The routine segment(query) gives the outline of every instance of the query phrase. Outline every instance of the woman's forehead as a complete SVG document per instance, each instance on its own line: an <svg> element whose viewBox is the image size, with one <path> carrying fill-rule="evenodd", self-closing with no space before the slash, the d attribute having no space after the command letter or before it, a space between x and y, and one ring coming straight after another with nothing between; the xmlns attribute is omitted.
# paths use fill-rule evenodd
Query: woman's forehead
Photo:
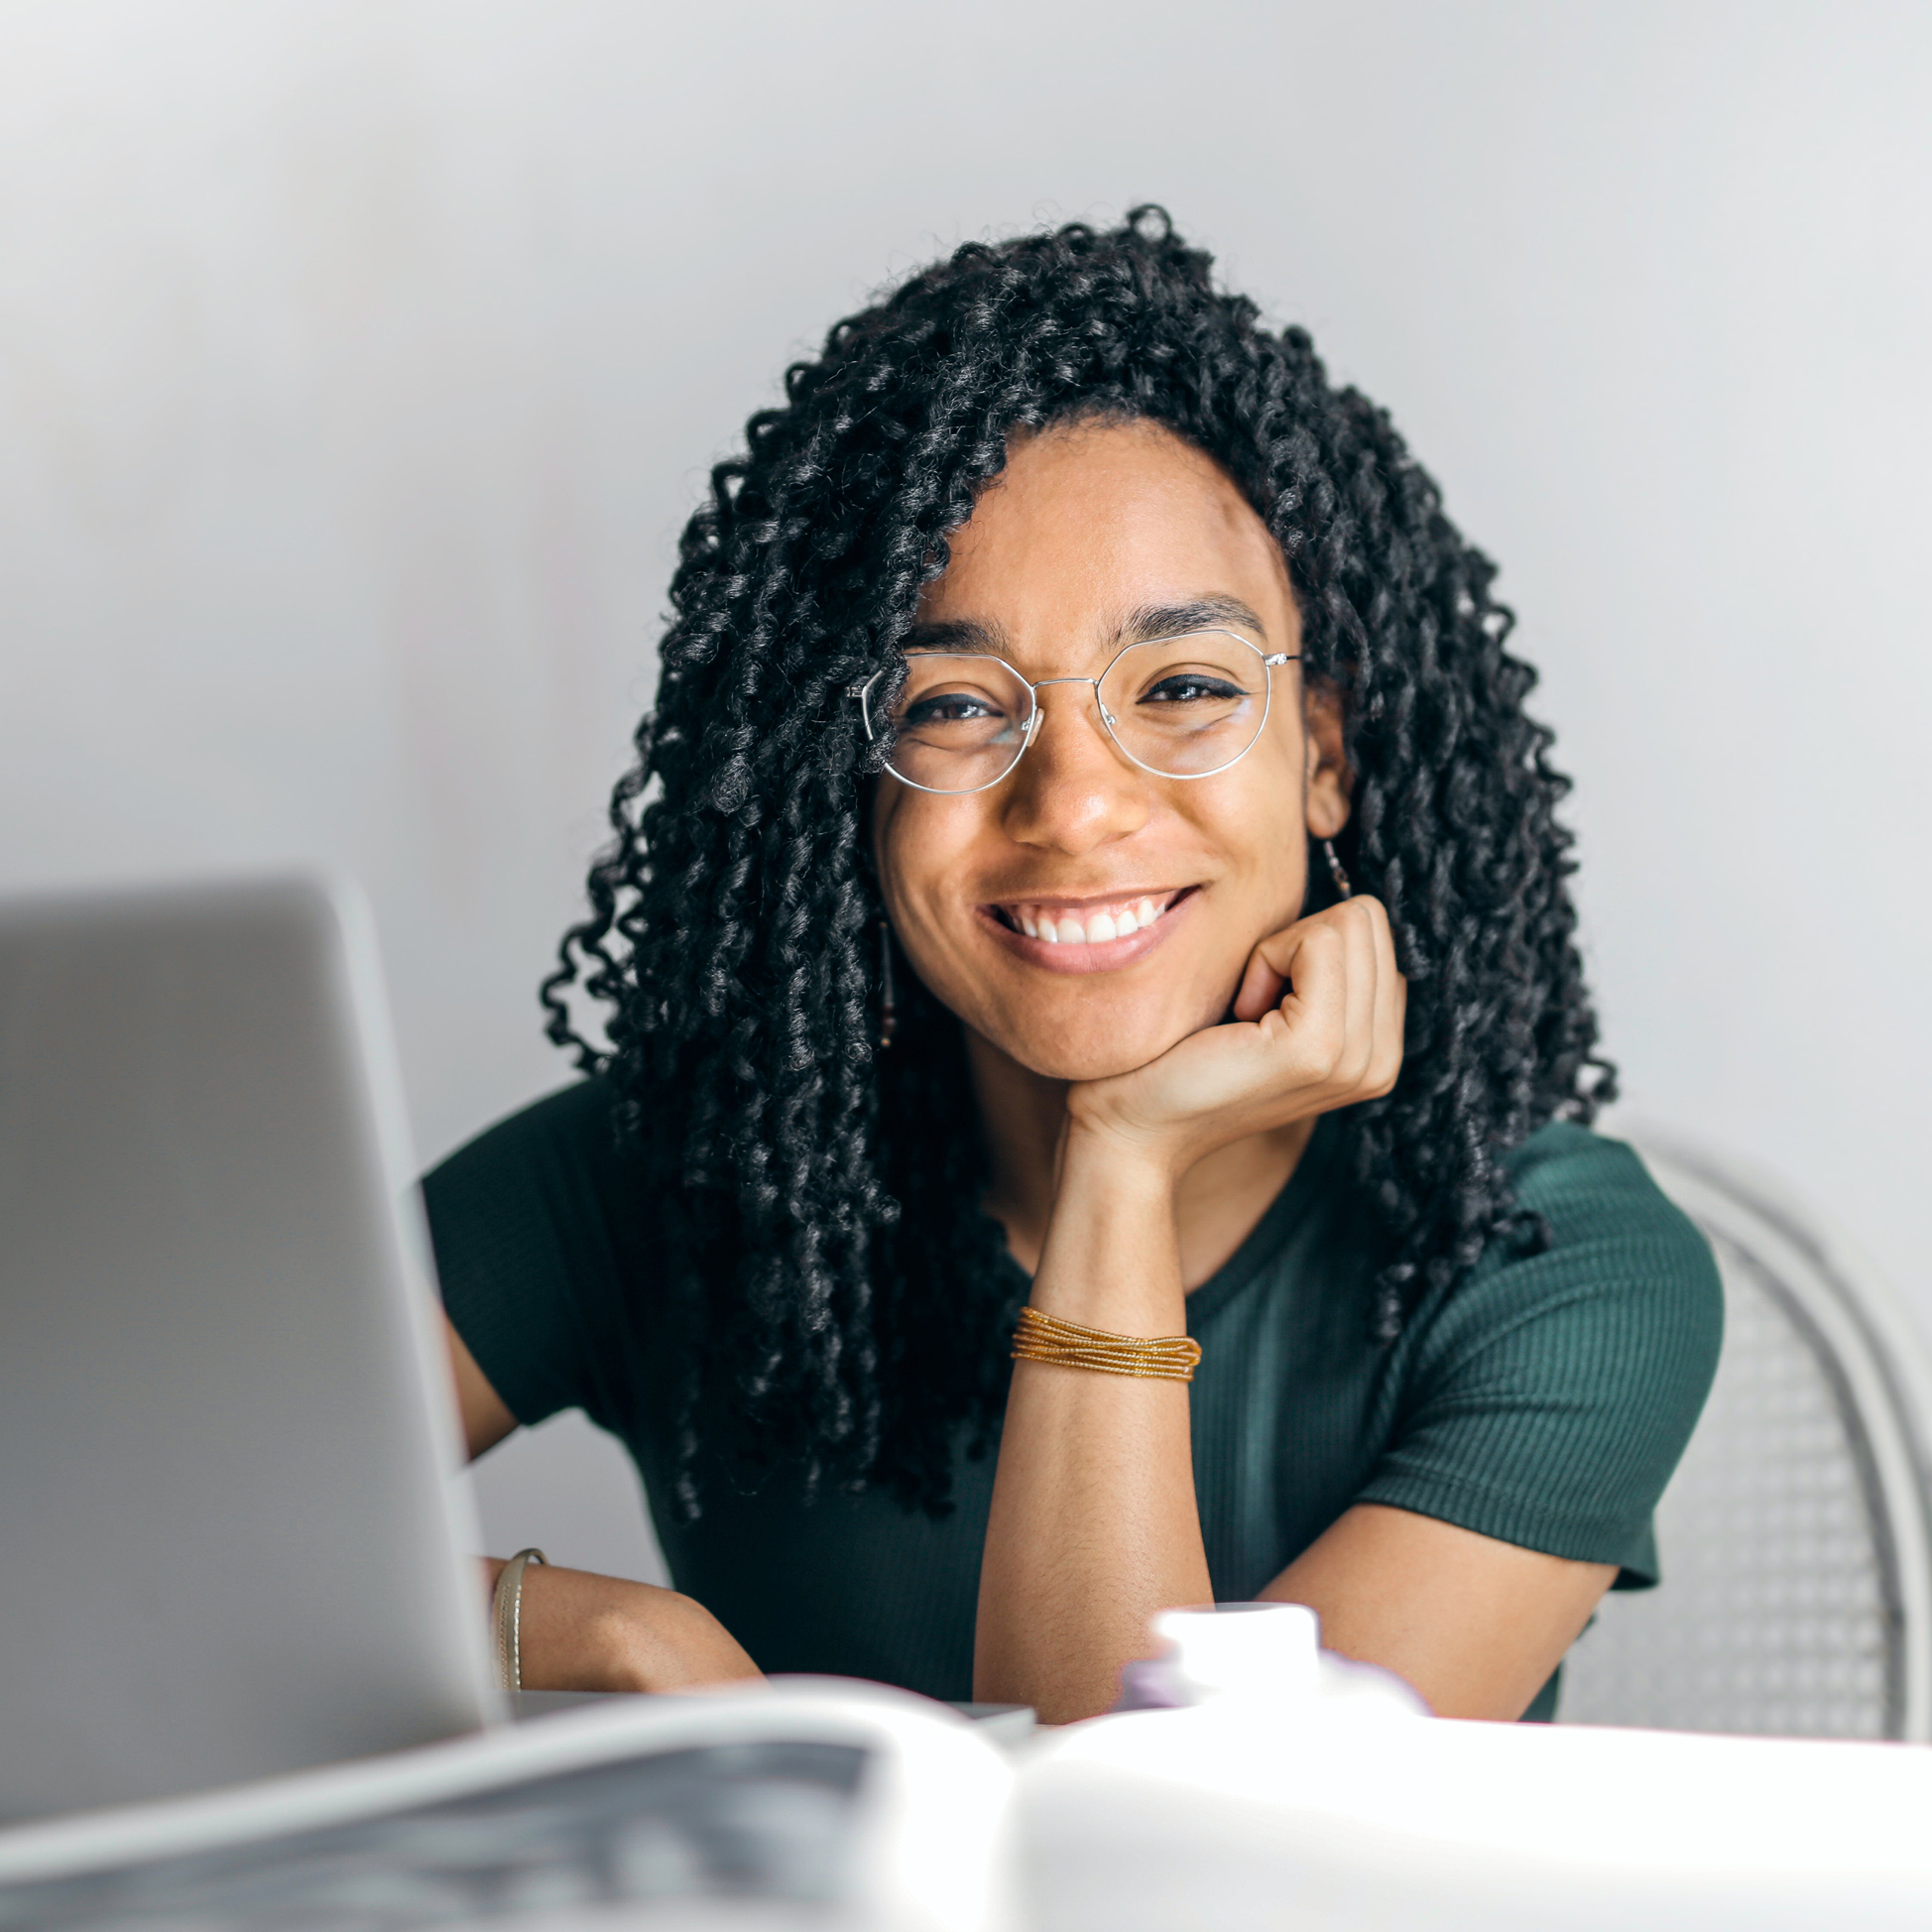
<svg viewBox="0 0 1932 1932"><path fill-rule="evenodd" d="M1211 458L1157 425L1105 423L1051 430L1017 442L1002 475L983 492L968 524L953 535L948 568L921 596L912 646L997 651L1006 656L1035 656L1042 649L1091 655L1147 636L1227 624L1268 651L1296 649L1295 611L1281 552L1232 480Z"/></svg>

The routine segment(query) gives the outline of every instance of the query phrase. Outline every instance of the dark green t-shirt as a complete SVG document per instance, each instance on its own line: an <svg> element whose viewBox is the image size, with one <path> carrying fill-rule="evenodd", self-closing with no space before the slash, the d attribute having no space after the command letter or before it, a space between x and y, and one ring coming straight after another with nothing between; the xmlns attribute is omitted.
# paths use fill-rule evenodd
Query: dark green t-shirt
<svg viewBox="0 0 1932 1932"><path fill-rule="evenodd" d="M1209 1569L1219 1601L1250 1600L1355 1502L1389 1504L1559 1557L1621 1565L1620 1588L1646 1588L1658 1579L1649 1516L1693 1428L1715 1369L1723 1322L1720 1285L1708 1247L1626 1147L1565 1123L1542 1128L1509 1160L1519 1201L1546 1216L1554 1241L1538 1256L1493 1249L1461 1281L1425 1299L1390 1346L1370 1337L1371 1223L1345 1180L1334 1122L1322 1121L1291 1179L1233 1258L1188 1299L1188 1327L1204 1351L1191 1390L1195 1482ZM511 1412L526 1425L573 1405L625 1442L640 1469L675 1586L709 1608L766 1671L820 1672L882 1680L945 1699L970 1698L977 1581L995 1462L957 1459L954 1511L937 1521L878 1494L805 1498L783 1471L747 1495L713 1484L697 1522L678 1522L666 1508L672 1450L652 1182L641 1158L617 1146L605 1090L594 1080L565 1089L486 1132L431 1172L423 1188L444 1299L454 1324ZM1548 1715L1555 1680L1529 1714Z"/></svg>

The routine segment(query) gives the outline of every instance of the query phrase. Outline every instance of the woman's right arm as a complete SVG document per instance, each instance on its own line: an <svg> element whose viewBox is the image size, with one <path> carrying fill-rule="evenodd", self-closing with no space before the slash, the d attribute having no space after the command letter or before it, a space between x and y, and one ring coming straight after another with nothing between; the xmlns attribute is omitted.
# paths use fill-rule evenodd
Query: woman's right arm
<svg viewBox="0 0 1932 1932"><path fill-rule="evenodd" d="M466 1344L445 1315L445 1343L450 1360L468 1460L472 1462L513 1432L520 1425L484 1374Z"/></svg>
<svg viewBox="0 0 1932 1932"><path fill-rule="evenodd" d="M525 1688L585 1691L672 1691L762 1675L741 1646L702 1606L670 1589L533 1563L525 1572L520 1621L520 1670ZM456 1331L445 1319L445 1333L468 1454L472 1461L520 1426ZM486 1559L486 1579L492 1590L504 1559Z"/></svg>

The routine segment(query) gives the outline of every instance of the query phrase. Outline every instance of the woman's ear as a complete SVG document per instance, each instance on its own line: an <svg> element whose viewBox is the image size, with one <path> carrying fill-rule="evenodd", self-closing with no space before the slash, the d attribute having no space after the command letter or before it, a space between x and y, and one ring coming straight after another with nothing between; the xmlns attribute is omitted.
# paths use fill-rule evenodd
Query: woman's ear
<svg viewBox="0 0 1932 1932"><path fill-rule="evenodd" d="M1304 688L1303 696L1306 767L1304 778L1304 817L1309 836L1325 840L1338 835L1348 821L1354 774L1347 762L1344 741L1343 705L1339 691L1327 682L1309 682Z"/></svg>

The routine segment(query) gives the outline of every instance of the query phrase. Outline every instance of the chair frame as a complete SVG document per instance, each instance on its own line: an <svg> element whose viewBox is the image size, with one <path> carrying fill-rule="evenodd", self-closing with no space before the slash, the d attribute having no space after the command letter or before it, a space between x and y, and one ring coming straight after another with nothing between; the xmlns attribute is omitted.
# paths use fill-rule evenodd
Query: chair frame
<svg viewBox="0 0 1932 1932"><path fill-rule="evenodd" d="M1903 1742L1932 1742L1932 1363L1919 1327L1874 1266L1815 1218L1790 1206L1790 1188L1732 1156L1717 1154L1660 1130L1626 1132L1658 1183L1715 1244L1727 1250L1807 1339L1838 1400L1872 1527L1890 1635L1885 1660L1885 1737Z"/></svg>

